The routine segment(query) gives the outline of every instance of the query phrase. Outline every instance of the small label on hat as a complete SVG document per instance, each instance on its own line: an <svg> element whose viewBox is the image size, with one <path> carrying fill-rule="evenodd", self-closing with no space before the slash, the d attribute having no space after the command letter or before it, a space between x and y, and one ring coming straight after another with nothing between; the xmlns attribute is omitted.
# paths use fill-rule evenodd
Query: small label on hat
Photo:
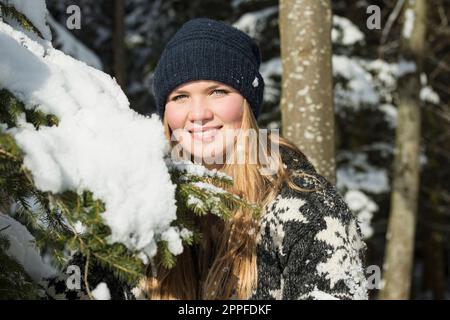
<svg viewBox="0 0 450 320"><path fill-rule="evenodd" d="M259 83L258 79L255 75L255 78L252 83L253 87L258 87Z"/></svg>

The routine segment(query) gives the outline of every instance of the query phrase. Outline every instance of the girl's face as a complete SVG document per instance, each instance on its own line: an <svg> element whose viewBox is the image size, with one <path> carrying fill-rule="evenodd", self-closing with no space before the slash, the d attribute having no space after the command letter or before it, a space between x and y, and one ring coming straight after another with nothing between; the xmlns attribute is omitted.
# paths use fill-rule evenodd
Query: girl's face
<svg viewBox="0 0 450 320"><path fill-rule="evenodd" d="M167 98L165 116L173 135L171 139L179 142L184 151L195 158L200 160L209 168L220 168L223 163L223 156L226 150L231 150L231 146L234 142L234 138L242 123L244 97L235 89L222 83L208 80L199 80L185 83L173 90Z"/></svg>

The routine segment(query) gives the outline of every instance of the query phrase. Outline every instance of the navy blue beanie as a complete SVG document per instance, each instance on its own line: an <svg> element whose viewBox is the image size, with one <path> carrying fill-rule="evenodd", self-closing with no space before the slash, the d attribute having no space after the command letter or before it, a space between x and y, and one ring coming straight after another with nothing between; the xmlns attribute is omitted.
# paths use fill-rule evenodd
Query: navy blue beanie
<svg viewBox="0 0 450 320"><path fill-rule="evenodd" d="M162 120L167 98L174 89L185 82L196 80L211 80L220 82L235 88L249 103L255 117L258 118L262 104L264 88L264 81L259 71L261 60L261 52L256 42L247 34L225 23L207 18L198 18L186 22L169 41L162 54L154 71L153 88L157 111Z"/></svg>

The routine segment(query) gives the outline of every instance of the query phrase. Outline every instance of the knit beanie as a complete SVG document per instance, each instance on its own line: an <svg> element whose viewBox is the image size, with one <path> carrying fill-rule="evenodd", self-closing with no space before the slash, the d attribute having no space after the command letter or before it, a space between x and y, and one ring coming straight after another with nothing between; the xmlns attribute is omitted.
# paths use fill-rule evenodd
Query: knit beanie
<svg viewBox="0 0 450 320"><path fill-rule="evenodd" d="M174 89L185 82L196 80L211 80L221 82L234 88L248 101L255 118L258 118L262 104L264 88L264 81L259 71L261 60L261 52L256 42L247 34L223 22L205 18L196 18L185 23L168 42L155 68L153 82L153 90L157 111L162 119L167 98Z"/></svg>

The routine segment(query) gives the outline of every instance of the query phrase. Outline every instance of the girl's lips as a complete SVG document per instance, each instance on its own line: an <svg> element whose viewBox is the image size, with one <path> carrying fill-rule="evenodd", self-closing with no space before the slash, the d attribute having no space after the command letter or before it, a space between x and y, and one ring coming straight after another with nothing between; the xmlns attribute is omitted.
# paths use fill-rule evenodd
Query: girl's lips
<svg viewBox="0 0 450 320"><path fill-rule="evenodd" d="M193 139L198 141L205 142L209 142L213 141L218 132L222 129L222 125L221 127L210 128L202 130L195 130L190 132Z"/></svg>

